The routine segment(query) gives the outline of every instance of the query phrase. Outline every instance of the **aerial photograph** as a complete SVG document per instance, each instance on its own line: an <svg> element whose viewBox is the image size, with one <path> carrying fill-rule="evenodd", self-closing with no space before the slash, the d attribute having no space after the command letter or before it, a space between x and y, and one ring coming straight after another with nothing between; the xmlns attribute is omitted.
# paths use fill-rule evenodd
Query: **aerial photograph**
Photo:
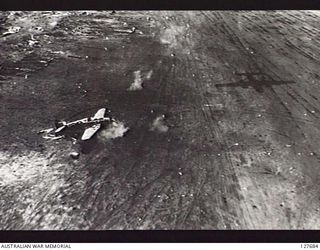
<svg viewBox="0 0 320 250"><path fill-rule="evenodd" d="M53 11L0 11L0 226L0 230L180 230L320 229L320 10L300 10L156 11L94 10Z"/></svg>

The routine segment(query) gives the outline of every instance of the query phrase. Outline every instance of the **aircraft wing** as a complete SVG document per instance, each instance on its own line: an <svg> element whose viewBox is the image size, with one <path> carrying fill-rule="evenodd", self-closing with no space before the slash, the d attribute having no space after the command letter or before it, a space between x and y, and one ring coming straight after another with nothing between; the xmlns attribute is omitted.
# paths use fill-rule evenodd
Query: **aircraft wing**
<svg viewBox="0 0 320 250"><path fill-rule="evenodd" d="M81 138L81 140L87 140L89 139L100 129L101 125L102 124L96 124L91 127L86 129L83 134Z"/></svg>
<svg viewBox="0 0 320 250"><path fill-rule="evenodd" d="M104 117L105 116L106 108L102 108L98 110L94 116L93 119L99 119Z"/></svg>

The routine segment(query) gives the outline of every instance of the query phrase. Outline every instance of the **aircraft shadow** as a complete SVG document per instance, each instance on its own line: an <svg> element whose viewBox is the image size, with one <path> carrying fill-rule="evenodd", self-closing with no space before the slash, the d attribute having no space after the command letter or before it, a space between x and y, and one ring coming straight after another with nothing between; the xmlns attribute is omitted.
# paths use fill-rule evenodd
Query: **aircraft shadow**
<svg viewBox="0 0 320 250"><path fill-rule="evenodd" d="M229 83L220 84L216 84L214 85L218 88L225 87L231 87L236 88L234 87L248 88L250 87L256 90L257 92L262 93L264 92L264 87L270 87L276 85L283 85L292 84L296 82L290 81L278 81L273 79L269 76L263 73L257 72L259 73L236 73L236 75L241 77L240 81Z"/></svg>

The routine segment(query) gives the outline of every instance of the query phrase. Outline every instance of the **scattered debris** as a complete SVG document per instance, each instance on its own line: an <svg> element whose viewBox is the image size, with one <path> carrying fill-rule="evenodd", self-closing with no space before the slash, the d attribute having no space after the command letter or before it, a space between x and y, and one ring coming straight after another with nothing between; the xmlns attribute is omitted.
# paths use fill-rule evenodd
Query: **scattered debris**
<svg viewBox="0 0 320 250"><path fill-rule="evenodd" d="M164 124L165 115L160 115L162 116L159 116L154 120L150 129L152 131L156 131L162 133L163 133L167 132L169 128L168 126Z"/></svg>
<svg viewBox="0 0 320 250"><path fill-rule="evenodd" d="M52 51L53 54L57 54L64 55L66 53L63 51Z"/></svg>
<svg viewBox="0 0 320 250"><path fill-rule="evenodd" d="M143 35L143 32L140 30L136 30L136 34L137 33L141 35Z"/></svg>
<svg viewBox="0 0 320 250"><path fill-rule="evenodd" d="M64 51L51 51L52 54L56 54L67 57L73 58L82 59L82 57L71 53L67 51L66 52Z"/></svg>
<svg viewBox="0 0 320 250"><path fill-rule="evenodd" d="M28 45L32 47L35 45L39 45L39 41L38 41L34 38L33 34L30 35L31 39L32 40L28 40Z"/></svg>
<svg viewBox="0 0 320 250"><path fill-rule="evenodd" d="M139 30L135 27L130 28L132 29L114 29L115 32L123 33L134 34L132 33L137 33L142 35L143 33L143 32Z"/></svg>
<svg viewBox="0 0 320 250"><path fill-rule="evenodd" d="M143 80L142 82L141 71L139 70L134 72L135 79L133 83L131 85L127 90L132 91L141 90L142 88L142 84Z"/></svg>
<svg viewBox="0 0 320 250"><path fill-rule="evenodd" d="M49 129L45 129L38 132L38 134L45 133L49 134L50 133L55 129L51 128Z"/></svg>
<svg viewBox="0 0 320 250"><path fill-rule="evenodd" d="M2 35L2 36L6 36L12 34L18 33L20 31L21 27L17 26L13 26L15 27L10 27L6 33L5 31Z"/></svg>
<svg viewBox="0 0 320 250"><path fill-rule="evenodd" d="M64 135L58 136L53 135L49 134L50 135L44 135L43 137L44 139L53 140L58 140L64 138Z"/></svg>
<svg viewBox="0 0 320 250"><path fill-rule="evenodd" d="M82 83L77 83L77 85L76 83L77 87L81 92L83 94L82 97L86 96L86 95L88 91L86 90L82 87Z"/></svg>
<svg viewBox="0 0 320 250"><path fill-rule="evenodd" d="M127 33L131 34L135 33L136 29L136 27L132 27L131 29L114 29L115 32L123 33Z"/></svg>
<svg viewBox="0 0 320 250"><path fill-rule="evenodd" d="M71 137L72 143L73 145L77 144L77 139L72 137L72 139Z"/></svg>
<svg viewBox="0 0 320 250"><path fill-rule="evenodd" d="M80 154L77 152L74 151L70 153L71 158L74 159L79 159Z"/></svg>
<svg viewBox="0 0 320 250"><path fill-rule="evenodd" d="M28 45L32 47L35 45L39 45L39 41L33 40L28 40Z"/></svg>

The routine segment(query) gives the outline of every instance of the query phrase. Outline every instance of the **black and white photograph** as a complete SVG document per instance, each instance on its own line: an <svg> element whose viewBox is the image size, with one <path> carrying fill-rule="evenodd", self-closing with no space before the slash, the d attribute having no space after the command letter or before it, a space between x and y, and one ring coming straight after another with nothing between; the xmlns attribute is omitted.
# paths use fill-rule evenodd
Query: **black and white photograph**
<svg viewBox="0 0 320 250"><path fill-rule="evenodd" d="M320 11L314 10L167 10L85 10L11 11L0 11L0 230L203 230L320 229Z"/></svg>

